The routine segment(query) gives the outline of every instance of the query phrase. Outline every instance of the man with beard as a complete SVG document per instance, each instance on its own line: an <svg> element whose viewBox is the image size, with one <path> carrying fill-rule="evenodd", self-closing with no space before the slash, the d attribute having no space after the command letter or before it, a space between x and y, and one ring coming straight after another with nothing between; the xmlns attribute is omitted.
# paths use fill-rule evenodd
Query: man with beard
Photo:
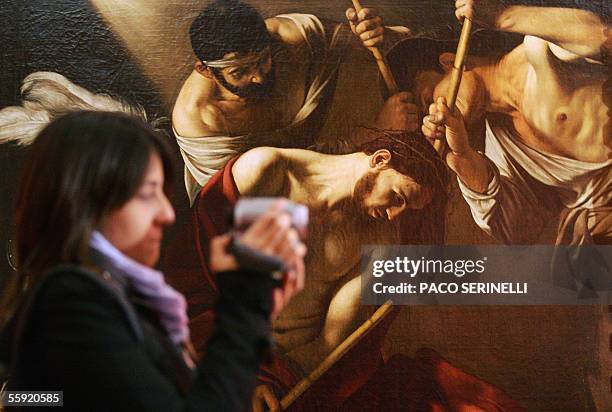
<svg viewBox="0 0 612 412"><path fill-rule="evenodd" d="M328 155L309 150L258 147L232 159L202 187L194 210L195 244L199 261L199 268L183 269L182 279L172 275L175 285L186 292L190 309L190 324L196 349L200 348L208 337L214 309L210 304L216 294L216 281L207 264L209 239L230 229L227 215L240 196L282 196L309 206L310 212L308 246L309 252L305 260L307 276L304 290L272 323L276 349L271 362L262 366L254 399L254 411L278 410L278 401L364 321L370 308L360 306L359 264L362 244L396 244L401 235L415 244L442 244L444 240L448 176L442 160L423 136L403 132L370 129L362 131L368 141L359 152L343 155ZM398 355L384 362L381 347L395 312L385 319L291 406L297 410L391 410L399 405L406 410L433 410L444 405L458 408L476 405L489 412L491 404L508 406L508 410L521 410L507 395L488 384L455 368L433 351L419 351L414 360ZM190 252L184 243L170 265L176 267Z"/></svg>
<svg viewBox="0 0 612 412"><path fill-rule="evenodd" d="M406 28L385 29L379 16L371 9L365 8L358 13L351 9L347 9L348 26L329 22L307 14L284 14L264 20L253 7L238 0L214 1L194 20L190 29L191 43L197 59L194 70L185 82L177 98L172 116L174 132L185 163L185 183L191 204L205 182L231 158L253 147L264 146L305 148L312 145L328 111L338 74L338 66L349 48L358 49L383 45L383 32L387 38L399 36L408 32Z"/></svg>
<svg viewBox="0 0 612 412"><path fill-rule="evenodd" d="M396 244L399 238L398 227L394 224L401 215L407 215L410 223L401 229L409 232L417 244L441 244L444 240L444 222L447 176L443 162L423 137L401 132L367 130L373 141L365 145L361 151L345 155L330 155L308 150L265 147L255 148L233 159L202 188L201 199L194 210L196 223L199 229L198 248L203 255L201 269L208 275L206 259L211 226L221 233L228 229L222 205L229 209L240 196L282 196L308 206L310 211L307 265L307 292L299 296L296 304L284 311L276 323L278 344L303 372L309 372L354 329L359 300L359 279L355 277L362 244ZM219 196L224 197L224 206Z"/></svg>
<svg viewBox="0 0 612 412"><path fill-rule="evenodd" d="M468 61L457 104L462 116L451 116L442 98L430 106L430 115L424 120L423 131L431 139L446 137L450 151L446 158L449 167L458 174L460 189L471 209L475 222L486 232L504 243L530 243L536 240L549 220L561 214L556 244L612 243L612 149L610 141L609 90L609 46L606 42L610 27L598 16L586 10L562 8L523 6L505 6L499 1L458 0L456 16L470 18L483 25L497 30L525 35L523 43L509 53L502 56L472 59ZM469 124L486 112L485 154L478 153L470 145L462 119ZM446 79L436 86L436 95L443 95L448 83Z"/></svg>
<svg viewBox="0 0 612 412"><path fill-rule="evenodd" d="M306 291L298 296L295 304L288 306L274 323L276 341L281 351L297 365L302 373L310 373L359 323L360 283L357 270L363 244L396 244L399 238L394 224L400 215L407 214L411 224L406 223L402 230L414 232L412 237L424 244L439 244L444 242L444 222L447 178L443 163L422 137L400 132L371 131L376 137L359 152L343 155L329 155L307 150L295 149L257 148L249 151L232 162L231 171L238 192L242 196L283 196L308 206L311 214L308 243L309 253L305 261L308 273Z"/></svg>

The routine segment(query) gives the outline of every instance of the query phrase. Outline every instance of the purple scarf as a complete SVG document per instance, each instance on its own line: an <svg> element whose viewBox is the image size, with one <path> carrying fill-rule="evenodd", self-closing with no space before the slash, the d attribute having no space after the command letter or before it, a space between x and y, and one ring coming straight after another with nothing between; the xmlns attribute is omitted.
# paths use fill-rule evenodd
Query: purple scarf
<svg viewBox="0 0 612 412"><path fill-rule="evenodd" d="M94 231L90 240L90 246L105 257L109 265L121 272L136 291L157 311L160 321L167 331L171 340L178 345L189 340L188 318L186 312L186 302L184 296L166 283L162 273L139 263L126 256L116 248L98 231Z"/></svg>

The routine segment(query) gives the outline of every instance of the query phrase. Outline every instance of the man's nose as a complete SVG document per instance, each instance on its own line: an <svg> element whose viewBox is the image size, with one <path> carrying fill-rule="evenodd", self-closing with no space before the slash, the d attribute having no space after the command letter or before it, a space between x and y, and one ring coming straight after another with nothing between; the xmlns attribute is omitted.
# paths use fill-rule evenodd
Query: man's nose
<svg viewBox="0 0 612 412"><path fill-rule="evenodd" d="M262 74L261 70L258 70L256 73L255 72L251 78L251 83L262 84L263 84L264 78L263 74Z"/></svg>
<svg viewBox="0 0 612 412"><path fill-rule="evenodd" d="M388 220L390 221L394 219L399 215L406 209L406 205L404 203L403 205L394 207L387 208L386 212Z"/></svg>

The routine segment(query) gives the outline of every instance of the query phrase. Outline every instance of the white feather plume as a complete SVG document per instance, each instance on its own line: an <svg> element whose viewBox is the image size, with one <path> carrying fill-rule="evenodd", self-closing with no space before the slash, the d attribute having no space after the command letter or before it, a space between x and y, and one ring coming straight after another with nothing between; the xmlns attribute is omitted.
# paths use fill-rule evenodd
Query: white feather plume
<svg viewBox="0 0 612 412"><path fill-rule="evenodd" d="M143 108L112 97L106 94L96 94L71 82L63 75L53 72L41 72L30 73L24 80L21 88L22 106L11 106L0 110L0 144L11 142L21 145L28 145L32 143L39 132L51 121L55 118L71 111L88 110L123 112L147 120L146 114Z"/></svg>

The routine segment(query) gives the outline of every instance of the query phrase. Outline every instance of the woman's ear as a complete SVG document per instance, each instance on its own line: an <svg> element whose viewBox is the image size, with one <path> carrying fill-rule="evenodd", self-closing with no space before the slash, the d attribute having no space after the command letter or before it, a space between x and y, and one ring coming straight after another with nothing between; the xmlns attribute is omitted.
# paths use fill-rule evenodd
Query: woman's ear
<svg viewBox="0 0 612 412"><path fill-rule="evenodd" d="M205 65L205 64L198 60L195 64L194 67L197 72L207 78L212 79L213 75L209 67Z"/></svg>
<svg viewBox="0 0 612 412"><path fill-rule="evenodd" d="M390 161L392 156L390 151L386 149L380 149L373 153L370 160L370 166L374 168L383 168L388 165Z"/></svg>

